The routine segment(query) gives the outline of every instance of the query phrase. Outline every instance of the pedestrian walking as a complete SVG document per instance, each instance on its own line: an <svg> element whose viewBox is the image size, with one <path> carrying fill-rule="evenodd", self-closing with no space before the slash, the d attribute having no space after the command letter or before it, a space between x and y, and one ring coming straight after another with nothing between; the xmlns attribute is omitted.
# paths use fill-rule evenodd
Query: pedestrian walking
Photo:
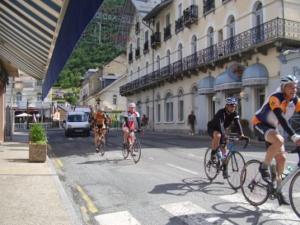
<svg viewBox="0 0 300 225"><path fill-rule="evenodd" d="M190 127L190 134L193 136L195 133L195 128L196 116L194 115L194 111L190 111L192 112L188 115L188 124Z"/></svg>

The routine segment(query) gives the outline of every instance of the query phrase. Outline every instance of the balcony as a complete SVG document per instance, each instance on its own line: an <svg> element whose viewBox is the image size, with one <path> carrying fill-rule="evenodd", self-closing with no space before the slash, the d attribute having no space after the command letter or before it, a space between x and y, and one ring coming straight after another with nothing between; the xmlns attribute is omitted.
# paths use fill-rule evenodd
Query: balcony
<svg viewBox="0 0 300 225"><path fill-rule="evenodd" d="M146 88L150 88L154 85L157 85L163 81L172 82L183 78L193 72L196 74L198 70L206 72L209 67L212 70L219 66L222 67L227 63L233 60L249 59L254 54L261 53L266 55L269 48L276 48L279 50L282 48L286 48L290 46L294 47L300 45L300 23L298 22L276 18L256 27L252 28L225 40L208 47L186 57L160 69L159 71L156 71L155 79L153 79L153 73L149 73L147 79L143 79L143 86L140 85L138 80L127 83L120 88L120 94L124 96L130 95ZM134 82L138 83L133 86Z"/></svg>
<svg viewBox="0 0 300 225"><path fill-rule="evenodd" d="M171 24L170 24L164 28L164 41L166 41L171 38L172 34L171 36Z"/></svg>
<svg viewBox="0 0 300 225"><path fill-rule="evenodd" d="M135 59L136 59L140 58L141 54L140 53L140 48L136 48L135 51Z"/></svg>
<svg viewBox="0 0 300 225"><path fill-rule="evenodd" d="M184 10L183 14L184 20L184 25L188 27L190 27L193 23L197 22L198 18L198 6L196 5L191 5L191 6Z"/></svg>
<svg viewBox="0 0 300 225"><path fill-rule="evenodd" d="M183 30L184 28L184 20L183 16L181 17L175 21L175 32L176 34Z"/></svg>
<svg viewBox="0 0 300 225"><path fill-rule="evenodd" d="M146 41L144 44L143 53L146 54L149 52L149 41Z"/></svg>
<svg viewBox="0 0 300 225"><path fill-rule="evenodd" d="M215 10L215 1L213 0L203 0L203 14L206 15Z"/></svg>
<svg viewBox="0 0 300 225"><path fill-rule="evenodd" d="M161 43L161 33L159 32L155 32L155 33L151 35L151 47L155 49L159 47Z"/></svg>
<svg viewBox="0 0 300 225"><path fill-rule="evenodd" d="M130 52L128 55L128 62L131 63L133 62L133 52Z"/></svg>

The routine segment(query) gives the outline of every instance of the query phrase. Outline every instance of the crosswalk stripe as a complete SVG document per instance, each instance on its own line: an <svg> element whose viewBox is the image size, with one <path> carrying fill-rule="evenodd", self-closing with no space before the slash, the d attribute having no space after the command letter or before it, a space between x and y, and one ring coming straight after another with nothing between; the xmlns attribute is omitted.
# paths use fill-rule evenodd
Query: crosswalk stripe
<svg viewBox="0 0 300 225"><path fill-rule="evenodd" d="M219 217L218 217L207 210L189 201L184 202L173 203L162 205L160 206L174 216L178 217L181 220L186 223L190 225L206 225L214 223L218 221L218 224L227 225L233 224L231 222L225 221Z"/></svg>
<svg viewBox="0 0 300 225"><path fill-rule="evenodd" d="M275 202L269 203L267 202L260 206L258 206L260 212L264 212L262 214L263 216L273 220L278 220L282 221L286 220L290 220L289 222L285 221L284 224L294 225L298 224L299 225L299 222L295 222L293 221L298 221L299 219L289 207L281 206L278 205L277 200L273 201ZM237 205L247 209L253 211L257 210L257 207L251 205L245 200L244 196L240 193L237 194L220 196L220 198L228 202L232 202L235 203L235 208L237 202Z"/></svg>
<svg viewBox="0 0 300 225"><path fill-rule="evenodd" d="M101 225L142 225L127 211L122 211L118 212L99 215L95 217L96 221Z"/></svg>

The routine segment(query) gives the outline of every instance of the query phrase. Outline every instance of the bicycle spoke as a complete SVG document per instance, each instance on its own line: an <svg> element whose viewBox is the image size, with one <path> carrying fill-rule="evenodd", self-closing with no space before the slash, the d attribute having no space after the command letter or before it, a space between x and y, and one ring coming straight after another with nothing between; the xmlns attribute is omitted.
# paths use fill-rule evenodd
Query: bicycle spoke
<svg viewBox="0 0 300 225"><path fill-rule="evenodd" d="M215 161L211 161L211 148L207 149L205 154L204 161L204 167L205 173L207 177L210 181L214 180L217 176L219 171L219 165L220 163L218 158L217 157Z"/></svg>
<svg viewBox="0 0 300 225"><path fill-rule="evenodd" d="M289 196L291 204L292 207L296 215L300 218L300 171L298 171L298 172L293 178L290 185L289 192Z"/></svg>
<svg viewBox="0 0 300 225"><path fill-rule="evenodd" d="M241 187L240 178L242 170L245 164L245 161L242 155L238 152L234 152L228 156L227 168L228 176L227 180L230 186L235 190L239 189Z"/></svg>

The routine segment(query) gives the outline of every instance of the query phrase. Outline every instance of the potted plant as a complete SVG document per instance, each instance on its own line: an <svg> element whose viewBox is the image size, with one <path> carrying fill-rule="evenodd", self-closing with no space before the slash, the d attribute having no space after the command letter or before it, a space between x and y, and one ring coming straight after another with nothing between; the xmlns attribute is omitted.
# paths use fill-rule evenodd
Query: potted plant
<svg viewBox="0 0 300 225"><path fill-rule="evenodd" d="M29 134L29 161L32 162L44 162L46 161L47 151L47 139L46 134L44 129L40 124L36 123L31 126Z"/></svg>

